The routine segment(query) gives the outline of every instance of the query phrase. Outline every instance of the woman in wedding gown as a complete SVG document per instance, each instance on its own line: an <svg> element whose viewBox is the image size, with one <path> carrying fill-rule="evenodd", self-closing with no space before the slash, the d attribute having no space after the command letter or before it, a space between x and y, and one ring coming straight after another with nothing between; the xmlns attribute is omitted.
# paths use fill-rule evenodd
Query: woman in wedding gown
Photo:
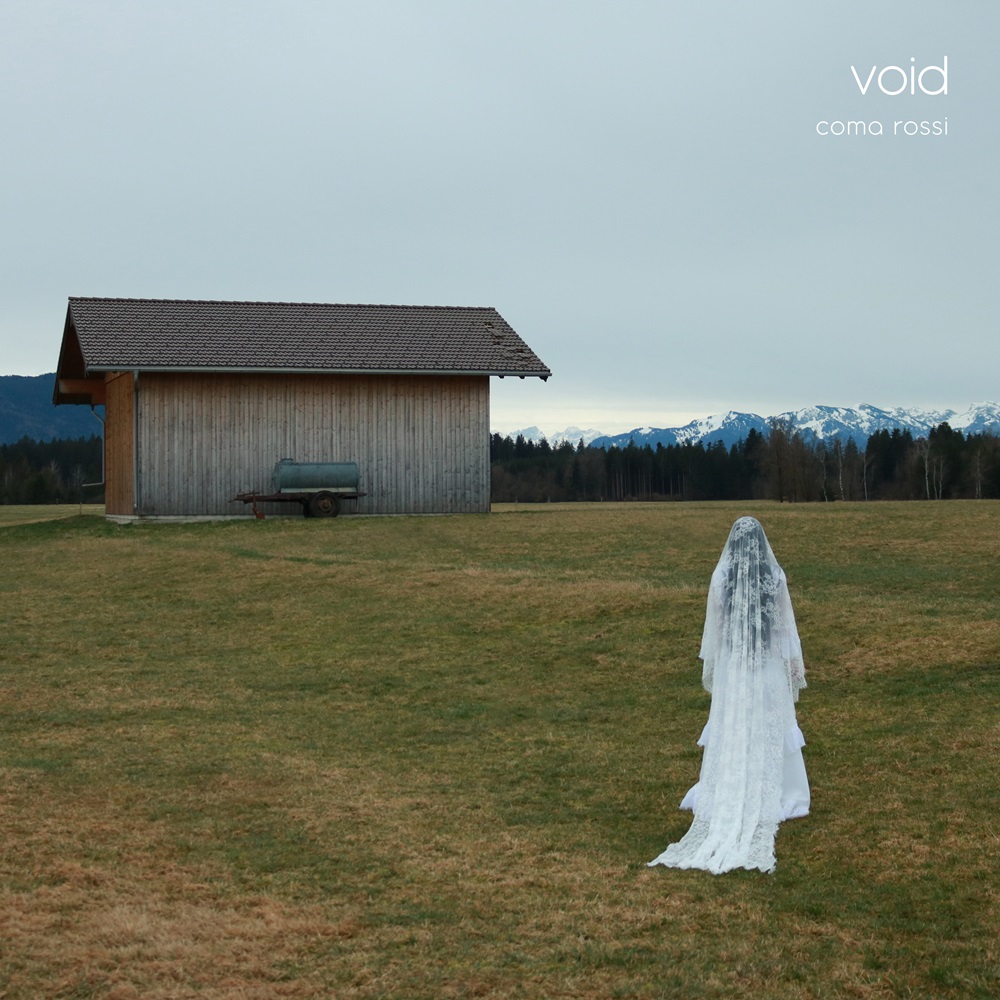
<svg viewBox="0 0 1000 1000"><path fill-rule="evenodd" d="M648 865L704 869L717 874L736 868L774 871L774 838L779 822L809 813L810 793L801 749L805 742L797 723L794 706L800 689L806 686L801 649L784 573L776 561L759 521L743 516L735 522L711 581L700 657L703 661L703 686L712 695L709 719L698 742L704 749L700 778L683 799L680 807L693 810L694 817L689 831Z"/></svg>

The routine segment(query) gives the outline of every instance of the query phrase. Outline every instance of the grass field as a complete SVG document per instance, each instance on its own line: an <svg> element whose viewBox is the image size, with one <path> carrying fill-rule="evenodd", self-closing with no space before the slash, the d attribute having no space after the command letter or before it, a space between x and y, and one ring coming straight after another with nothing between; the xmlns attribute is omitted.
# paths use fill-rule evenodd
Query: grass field
<svg viewBox="0 0 1000 1000"><path fill-rule="evenodd" d="M0 668L0 998L434 998L995 997L1000 995L1000 799L997 773L1000 762L1000 502L847 505L693 504L502 507L489 516L286 519L181 525L110 525L89 508L0 508L2 664ZM813 794L813 814L779 829L775 874L683 872L644 866L690 823L675 807L698 773L697 738L709 709L697 659L708 579L735 515L758 515L790 580L810 682L798 706Z"/></svg>

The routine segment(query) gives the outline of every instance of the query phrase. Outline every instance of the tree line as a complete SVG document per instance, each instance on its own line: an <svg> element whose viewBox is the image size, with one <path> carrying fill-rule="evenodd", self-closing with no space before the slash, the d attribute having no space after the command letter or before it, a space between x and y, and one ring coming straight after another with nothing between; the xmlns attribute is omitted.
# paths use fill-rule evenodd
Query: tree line
<svg viewBox="0 0 1000 1000"><path fill-rule="evenodd" d="M964 434L943 422L924 438L914 438L909 431L883 430L870 436L863 449L853 442L808 440L789 424L775 420L765 435L754 430L735 445L693 443L599 448L565 442L558 445L493 434L490 441L492 499L497 502L727 500L768 499L793 502L835 500L1000 498L1000 437L990 434ZM39 442L27 437L13 444L0 445L0 504L103 503L102 438L95 436Z"/></svg>
<svg viewBox="0 0 1000 1000"><path fill-rule="evenodd" d="M495 502L719 500L769 499L792 502L893 499L963 499L1000 498L1000 438L990 434L964 435L943 422L924 438L914 438L909 431L883 430L871 435L862 449L853 441L808 439L786 422L774 420L765 435L754 430L735 445L693 443L597 448L564 442L554 447L547 442L493 434L491 438L491 496Z"/></svg>
<svg viewBox="0 0 1000 1000"><path fill-rule="evenodd" d="M0 504L103 503L104 493L102 479L103 442L100 436L92 434L89 438L63 439L41 442L25 437L16 443L0 445Z"/></svg>

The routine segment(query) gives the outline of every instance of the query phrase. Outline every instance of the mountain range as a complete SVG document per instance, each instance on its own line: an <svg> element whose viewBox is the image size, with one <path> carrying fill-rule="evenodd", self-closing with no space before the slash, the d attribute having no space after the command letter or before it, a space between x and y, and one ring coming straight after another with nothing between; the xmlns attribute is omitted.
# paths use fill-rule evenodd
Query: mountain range
<svg viewBox="0 0 1000 1000"><path fill-rule="evenodd" d="M596 447L627 446L630 441L641 447L701 442L706 445L720 442L727 447L746 438L751 429L766 434L774 418L785 422L809 440L853 440L862 448L871 434L881 430L908 430L915 438L926 437L928 431L944 422L967 435L986 431L1000 435L1000 404L987 402L976 404L963 411L902 408L882 409L865 403L856 408L816 405L770 417L734 411L693 421L679 428L638 427L622 434L608 435L598 430L575 427L547 433L535 426L509 432L536 442L544 438L554 445L565 440L575 445L581 440ZM101 433L101 426L87 406L54 406L51 401L55 373L36 376L0 376L0 444L13 443L26 436L38 441L85 437Z"/></svg>
<svg viewBox="0 0 1000 1000"><path fill-rule="evenodd" d="M728 447L746 438L751 429L767 434L773 420L780 420L811 442L818 440L852 440L863 449L869 436L884 429L908 431L916 438L926 437L929 431L944 422L965 435L986 432L1000 435L1000 404L987 402L972 405L964 411L903 408L882 409L869 404L861 404L858 408L817 405L768 417L752 413L732 411L692 421L681 427L670 428L640 427L617 435L606 435L594 430L584 430L574 427L547 435L535 426L512 432L511 437L521 436L536 442L544 438L552 445L566 440L575 445L582 439L586 445L598 447L624 447L633 441L638 447L702 442L705 446L719 442Z"/></svg>

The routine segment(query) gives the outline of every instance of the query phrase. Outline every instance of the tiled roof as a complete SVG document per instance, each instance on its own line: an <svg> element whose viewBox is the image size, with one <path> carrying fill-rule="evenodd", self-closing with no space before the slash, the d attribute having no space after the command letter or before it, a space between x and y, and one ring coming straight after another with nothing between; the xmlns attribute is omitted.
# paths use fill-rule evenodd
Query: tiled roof
<svg viewBox="0 0 1000 1000"><path fill-rule="evenodd" d="M113 370L197 370L482 374L549 377L550 371L494 308L126 299L70 297L66 331L75 330L85 368L94 372Z"/></svg>

